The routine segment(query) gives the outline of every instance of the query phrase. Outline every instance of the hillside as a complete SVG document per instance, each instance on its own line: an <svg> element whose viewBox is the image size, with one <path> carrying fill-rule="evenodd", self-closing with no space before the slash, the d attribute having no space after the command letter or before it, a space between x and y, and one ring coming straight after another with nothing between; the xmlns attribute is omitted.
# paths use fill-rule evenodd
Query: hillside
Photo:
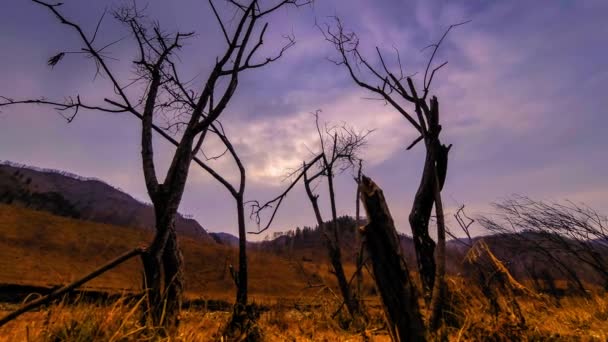
<svg viewBox="0 0 608 342"><path fill-rule="evenodd" d="M541 291L550 279L564 285L572 285L573 274L585 283L603 286L605 281L596 270L574 258L565 251L559 251L564 246L557 246L546 236L530 232L523 232L519 234L501 234L474 237L471 241L467 239L457 239L446 241L446 267L448 274L455 275L474 276L476 268L465 262L470 246L483 239L490 249L516 279L531 284ZM251 249L266 251L281 256L314 263L328 264L328 258L325 246L324 232L318 228L306 227L278 234L272 239L251 245ZM355 230L365 222L357 222L353 218L345 216L338 218L343 262L353 264L356 259L356 254L360 247L360 242ZM415 272L416 258L412 237L400 235L401 246L404 257L411 270ZM604 241L594 240L590 244L595 245L595 251L601 254L598 258L608 259L608 246ZM570 251L583 248L574 241L568 241ZM546 252L550 251L551 257Z"/></svg>
<svg viewBox="0 0 608 342"><path fill-rule="evenodd" d="M0 165L0 203L11 204L49 212L56 215L82 219L83 220L120 226L142 228L148 230L154 230L154 211L150 205L139 201L126 193L99 180L86 178L64 172L53 170L42 169L5 162ZM201 226L194 220L178 215L176 225L178 231L191 237L201 238L210 242L213 241Z"/></svg>
<svg viewBox="0 0 608 342"><path fill-rule="evenodd" d="M519 279L528 279L535 280L551 278L556 279L565 279L569 276L568 272L574 274L584 282L600 285L604 285L602 278L592 267L575 258L562 246L555 244L549 235L526 231L519 234L499 234L474 238L473 241L483 239L499 259L503 261L513 276ZM585 246L581 246L575 241L565 238L561 238L569 245L568 250L578 250L580 254L592 252ZM608 247L602 244L594 246L594 252L598 253L597 257L606 260L608 256ZM600 242L591 240L592 245Z"/></svg>
<svg viewBox="0 0 608 342"><path fill-rule="evenodd" d="M0 248L0 283L18 283L32 285L62 284L135 246L144 244L151 239L154 215L150 206L103 182L53 170L45 170L8 164L0 164L0 202L11 205L0 205ZM270 239L259 242L249 242L252 292L261 294L294 295L309 283L323 282L333 285L334 279L330 273L323 229L304 227L276 234ZM234 286L230 277L229 264L236 264L238 238L228 233L206 233L196 221L179 216L177 225L186 260L187 291L193 294L211 294L230 298ZM493 252L517 279L563 279L568 277L564 269L574 272L584 282L600 284L602 280L590 267L579 264L564 253L555 253L556 260L550 263L537 247L548 244L542 236L527 233L519 236L505 234L483 237ZM357 228L365 223L345 216L338 218L343 261L348 274L352 273L360 244ZM113 272L93 282L91 286L99 288L138 288L140 281L138 261L132 261L117 272ZM450 274L470 274L467 264L463 263L470 242L465 240L452 240L447 243L447 269ZM416 261L412 238L401 235L401 246L406 261L414 272ZM282 271L270 273L269 269Z"/></svg>
<svg viewBox="0 0 608 342"><path fill-rule="evenodd" d="M151 232L57 216L49 213L20 207L0 204L0 283L10 283L47 286L67 283L130 249L144 244L152 238ZM189 237L180 237L179 242L183 249L185 263L186 293L191 298L203 297L216 299L233 300L235 288L229 272L229 265L238 266L237 249ZM295 297L300 295L311 279L321 280L328 284L333 284L332 276L324 265L296 262L261 251L252 251L249 255L250 289L253 298L284 297ZM132 260L92 281L89 287L114 290L140 288L141 270L139 260Z"/></svg>

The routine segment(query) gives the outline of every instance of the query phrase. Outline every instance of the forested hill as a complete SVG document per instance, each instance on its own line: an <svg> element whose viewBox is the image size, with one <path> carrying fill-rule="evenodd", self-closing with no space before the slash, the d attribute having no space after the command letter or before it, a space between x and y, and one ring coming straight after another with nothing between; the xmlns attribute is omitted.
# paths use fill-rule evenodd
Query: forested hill
<svg viewBox="0 0 608 342"><path fill-rule="evenodd" d="M150 204L141 202L123 191L97 179L85 178L69 173L56 170L44 169L7 162L2 162L0 166L0 203L10 204L48 212L61 216L76 218L94 222L152 230L154 229L154 211ZM210 242L214 241L196 220L178 215L176 221L177 231L191 237L199 237Z"/></svg>

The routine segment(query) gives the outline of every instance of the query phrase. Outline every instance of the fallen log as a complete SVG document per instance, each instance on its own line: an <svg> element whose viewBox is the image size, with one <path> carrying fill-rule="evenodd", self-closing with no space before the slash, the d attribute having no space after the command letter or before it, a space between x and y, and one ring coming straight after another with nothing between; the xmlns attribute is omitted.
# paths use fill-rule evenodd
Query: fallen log
<svg viewBox="0 0 608 342"><path fill-rule="evenodd" d="M0 327L4 325L24 313L46 304L78 287L112 269L134 257L142 254L145 252L145 248L135 248L110 261L109 262L77 280L60 288L45 296L30 302L18 309L1 318L0 321Z"/></svg>

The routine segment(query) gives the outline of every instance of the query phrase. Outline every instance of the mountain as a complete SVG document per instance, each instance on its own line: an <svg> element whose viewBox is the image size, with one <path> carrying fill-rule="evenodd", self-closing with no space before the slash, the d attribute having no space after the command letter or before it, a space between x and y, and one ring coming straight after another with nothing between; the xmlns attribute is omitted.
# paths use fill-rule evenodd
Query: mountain
<svg viewBox="0 0 608 342"><path fill-rule="evenodd" d="M46 211L57 215L113 225L140 228L150 231L154 229L154 211L151 205L138 200L123 191L97 179L81 177L73 174L56 170L44 169L7 162L2 162L0 166L0 203L10 204L38 210ZM191 237L196 237L211 242L213 240L197 221L178 214L176 221L176 229L181 233Z"/></svg>

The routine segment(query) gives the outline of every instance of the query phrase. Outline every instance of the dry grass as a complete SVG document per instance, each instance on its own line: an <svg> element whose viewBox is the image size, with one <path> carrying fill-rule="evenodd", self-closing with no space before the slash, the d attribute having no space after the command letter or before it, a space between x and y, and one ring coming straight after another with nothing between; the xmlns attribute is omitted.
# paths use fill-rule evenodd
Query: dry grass
<svg viewBox="0 0 608 342"><path fill-rule="evenodd" d="M377 299L371 292L372 284L368 276L365 284L371 321L361 332L349 327L344 313L333 316L340 303L329 266L322 263L298 262L261 252L251 252L250 257L250 300L270 309L262 312L257 323L267 341L389 341ZM148 241L150 235L138 230L63 218L41 212L0 205L0 283L43 285L66 283L125 251ZM608 295L598 293L590 298L568 297L558 302L541 298L516 298L526 320L523 326L506 310L495 317L490 314L488 302L469 279L451 278L450 323L439 333L450 341L608 341ZM80 301L75 304L60 302L36 312L27 313L0 329L0 341L136 341L159 340L139 323L140 305L122 300L104 304ZM235 289L225 266L236 261L235 249L185 238L180 241L183 247L186 263L187 298L203 298L233 302ZM185 308L177 341L205 341L218 339L231 313ZM115 291L138 288L140 267L137 259L91 282L91 286ZM0 316L17 307L0 304ZM315 284L322 282L330 287L306 287L309 281ZM348 275L354 271L353 264L345 264Z"/></svg>
<svg viewBox="0 0 608 342"><path fill-rule="evenodd" d="M563 299L557 307L553 301L529 298L518 298L527 323L521 327L505 312L495 318L488 313L487 305L474 287L460 287L467 284L456 279L455 297L451 300L454 312L459 318L458 323L443 328L440 334L452 341L608 341L608 295L597 295L589 299L572 297ZM146 327L141 326L139 320L141 304L119 300L109 304L80 302L71 305L61 302L37 312L27 313L0 329L0 341L146 341L157 340ZM368 306L371 320L364 330L355 331L344 328L345 316L331 318L338 304L331 294L311 294L298 300L276 298L272 302L260 303L270 309L262 312L257 323L266 341L389 341L377 300L371 299ZM229 318L230 312L213 312L200 309L185 309L182 315L182 323L176 341L201 341L220 340L222 328ZM435 335L430 339L439 339Z"/></svg>
<svg viewBox="0 0 608 342"><path fill-rule="evenodd" d="M110 304L83 302L75 304L58 303L37 312L28 313L0 328L0 341L38 341L42 342L53 341L159 341L158 337L154 336L148 328L141 325L139 319L143 304L119 300ZM270 310L262 312L257 323L262 330L264 340L273 341L355 341L362 340L362 334L342 329L340 323L341 317L332 320L331 316L337 304L328 298L326 304L311 310L301 310L285 303L295 304L292 300L281 300L281 304L275 304ZM221 339L222 329L230 317L230 312L214 312L202 310L183 310L182 321L178 335L170 340L183 341L207 341ZM383 324L378 310L372 310L375 314L375 318L369 327L367 335L375 341L389 341L388 337L382 329ZM7 313L0 310L0 314Z"/></svg>
<svg viewBox="0 0 608 342"><path fill-rule="evenodd" d="M152 237L150 233L127 227L114 226L56 216L49 213L0 204L0 283L24 284L44 286L68 283L134 247L146 244ZM208 243L183 236L180 241L184 255L186 280L186 295L190 298L209 298L232 301L235 290L228 268L229 264L238 265L237 250L231 247ZM250 292L253 297L262 300L279 295L283 297L298 297L311 277L321 279L324 283L333 285L335 281L326 265L304 263L305 275L298 263L265 252L251 251L249 255ZM141 266L139 260L133 259L87 284L90 288L111 290L138 289L141 283Z"/></svg>
<svg viewBox="0 0 608 342"><path fill-rule="evenodd" d="M445 327L443 332L452 340L463 341L608 341L608 293L596 293L589 298L579 297L566 297L558 301L549 298L544 295L534 294L530 296L518 296L514 298L520 306L525 321L523 325L519 323L518 318L503 306L501 312L495 316L490 313L490 307L478 287L472 284L470 280L461 278L450 278L452 311L458 317L456 325ZM513 298L500 297L499 300L503 305Z"/></svg>

